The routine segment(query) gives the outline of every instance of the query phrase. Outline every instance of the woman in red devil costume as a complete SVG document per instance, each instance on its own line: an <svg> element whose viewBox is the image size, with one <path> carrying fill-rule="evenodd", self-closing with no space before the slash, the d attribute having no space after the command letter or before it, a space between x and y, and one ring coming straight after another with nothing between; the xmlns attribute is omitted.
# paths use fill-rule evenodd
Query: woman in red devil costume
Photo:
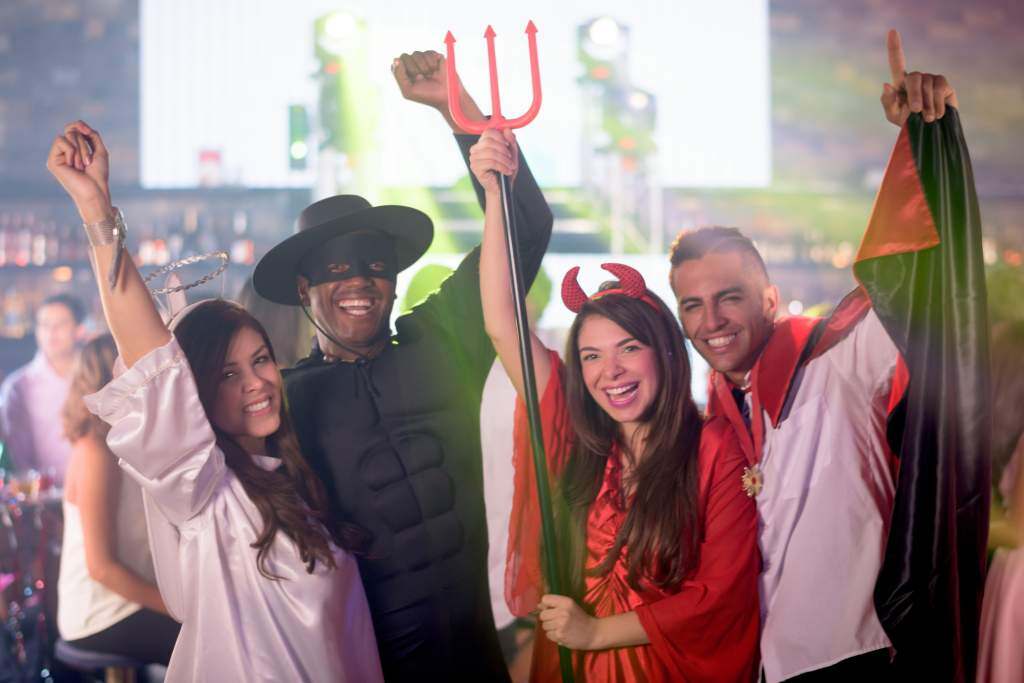
<svg viewBox="0 0 1024 683"><path fill-rule="evenodd" d="M532 343L548 465L553 485L558 542L568 596L545 594L540 569L540 523L524 406L517 408L515 496L511 521L505 597L518 616L537 610L544 637L538 638L531 677L536 681L559 680L557 644L572 650L577 681L752 681L756 675L758 624L756 512L744 483L744 458L732 429L724 419L703 420L690 396L690 370L682 333L671 311L646 286L640 273L626 266L608 263L603 267L618 278L588 298L576 281L576 267L563 280L562 301L578 315L569 333L564 363L534 336ZM481 293L487 330L510 378L522 396L523 385L496 173L515 175L518 153L511 133L486 132L471 152L471 167L486 191L486 216L481 258Z"/></svg>

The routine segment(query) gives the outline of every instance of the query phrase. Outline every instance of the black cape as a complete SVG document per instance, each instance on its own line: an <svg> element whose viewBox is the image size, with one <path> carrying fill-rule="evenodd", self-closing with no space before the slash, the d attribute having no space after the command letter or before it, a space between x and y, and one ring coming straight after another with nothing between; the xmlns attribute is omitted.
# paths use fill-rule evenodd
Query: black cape
<svg viewBox="0 0 1024 683"><path fill-rule="evenodd" d="M889 421L889 441L900 462L895 501L884 561L874 594L878 614L896 650L895 662L900 680L974 681L977 656L979 620L984 581L990 490L990 403L987 306L981 243L981 222L969 155L956 109L947 109L944 119L926 124L917 113L911 116L897 140L854 271L906 364L907 388Z"/></svg>

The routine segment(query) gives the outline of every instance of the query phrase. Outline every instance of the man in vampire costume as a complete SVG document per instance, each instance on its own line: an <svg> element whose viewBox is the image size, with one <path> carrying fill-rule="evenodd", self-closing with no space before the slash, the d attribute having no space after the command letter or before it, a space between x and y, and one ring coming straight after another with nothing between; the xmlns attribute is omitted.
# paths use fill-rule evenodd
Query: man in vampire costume
<svg viewBox="0 0 1024 683"><path fill-rule="evenodd" d="M711 365L708 412L728 416L740 434L749 460L742 484L757 501L761 552L762 668L764 681L972 681L974 677L989 505L987 331L979 214L970 165L952 89L941 75L906 73L898 33L889 32L889 53L893 84L884 86L882 101L887 118L901 128L853 270L860 286L825 319L794 317L774 320L779 297L753 244L734 229L708 228L682 234L673 245L671 278L681 321L695 348Z"/></svg>
<svg viewBox="0 0 1024 683"><path fill-rule="evenodd" d="M484 328L479 293L479 247L470 252L435 294L389 327L397 273L413 264L430 245L433 233L430 218L415 209L397 206L372 207L360 197L338 195L310 205L298 218L298 232L268 252L255 269L254 286L261 295L277 303L309 307L317 330L317 344L311 355L284 373L291 415L304 453L328 487L337 518L360 525L372 539L358 562L373 618L385 678L389 681L508 681L490 607L479 419L482 391L495 354ZM527 284L533 281L547 247L554 219L525 161L514 184L513 201L519 220L519 247ZM452 126L465 160L477 136L461 134L448 115L444 61L437 53L416 53L396 59L393 70L404 97L436 107ZM479 109L463 91L463 111L481 120Z"/></svg>

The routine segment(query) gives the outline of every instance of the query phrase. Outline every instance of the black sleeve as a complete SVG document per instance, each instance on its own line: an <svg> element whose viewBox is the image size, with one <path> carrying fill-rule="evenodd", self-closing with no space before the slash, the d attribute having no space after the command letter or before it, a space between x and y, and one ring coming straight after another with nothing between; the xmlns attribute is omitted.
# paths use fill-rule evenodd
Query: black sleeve
<svg viewBox="0 0 1024 683"><path fill-rule="evenodd" d="M446 346L461 356L462 365L477 379L481 391L496 354L485 330L480 296L479 269L480 249L478 245L466 255L452 276L445 280L437 292L395 323L399 334L423 334L427 330L445 337ZM551 235L553 215L520 150L520 167L513 190L513 200L519 239L518 245L525 281L530 286L538 272ZM478 135L455 135L468 170L470 147L477 141ZM470 173L481 210L484 205L484 190Z"/></svg>

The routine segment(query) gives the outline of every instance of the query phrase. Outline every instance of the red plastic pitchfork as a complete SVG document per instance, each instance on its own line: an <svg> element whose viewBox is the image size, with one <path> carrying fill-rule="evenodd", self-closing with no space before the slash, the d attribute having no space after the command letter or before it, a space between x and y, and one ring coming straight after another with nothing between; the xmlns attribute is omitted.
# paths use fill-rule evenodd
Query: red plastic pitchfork
<svg viewBox="0 0 1024 683"><path fill-rule="evenodd" d="M545 576L551 593L564 595L561 567L558 558L547 473L547 464L542 433L529 327L525 304L526 285L517 248L518 234L509 178L499 173L506 243L515 302L515 312L526 403L529 421L542 528L542 540ZM502 115L494 44L495 32L489 24L484 35L487 41L492 109L490 120L472 121L465 116L459 103L460 82L456 72L454 46L456 40L450 31L446 34L448 102L452 118L462 130L478 134L489 128L498 129L512 129L524 127L535 118L540 109L542 98L536 39L537 27L530 20L525 31L528 37L533 97L533 101L526 113L514 119L507 119ZM563 683L571 683L574 677L568 649L559 646L559 658Z"/></svg>
<svg viewBox="0 0 1024 683"><path fill-rule="evenodd" d="M503 129L514 129L523 127L531 122L536 117L541 105L542 97L536 38L537 27L530 20L525 31L528 36L533 98L532 104L525 114L513 119L507 119L502 115L494 43L496 33L489 24L484 35L487 40L492 110L491 119L482 121L472 121L466 118L459 103L459 89L451 87L458 82L455 63L454 46L456 40L450 30L446 35L447 58L448 102L451 115L458 126L468 132L479 134L488 128Z"/></svg>

